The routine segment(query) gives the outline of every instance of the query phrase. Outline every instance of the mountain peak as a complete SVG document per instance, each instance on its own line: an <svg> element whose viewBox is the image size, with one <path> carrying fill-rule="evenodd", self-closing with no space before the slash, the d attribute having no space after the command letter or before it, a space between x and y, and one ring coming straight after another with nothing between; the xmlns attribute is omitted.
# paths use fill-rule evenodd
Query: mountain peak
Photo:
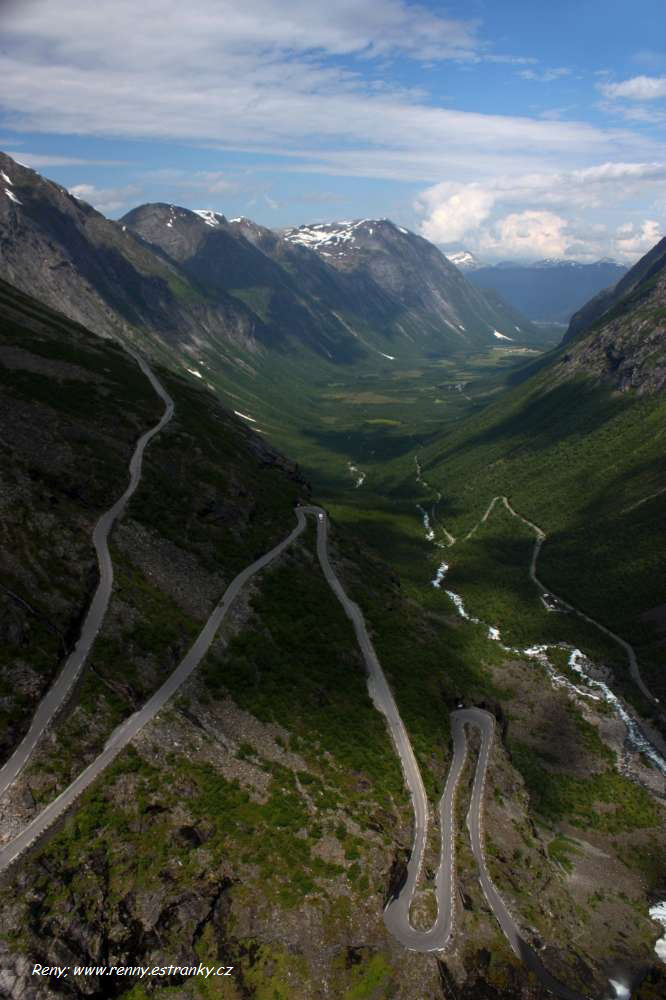
<svg viewBox="0 0 666 1000"><path fill-rule="evenodd" d="M210 227L215 228L227 221L225 216L212 210L204 209L194 210L194 214L198 216Z"/></svg>
<svg viewBox="0 0 666 1000"><path fill-rule="evenodd" d="M447 259L457 267L463 269L474 269L483 265L473 253L467 250L462 250L445 254Z"/></svg>
<svg viewBox="0 0 666 1000"><path fill-rule="evenodd" d="M384 238L399 238L398 234L411 235L407 229L397 225L388 219L374 219L365 218L354 220L343 220L334 222L306 224L285 229L282 233L283 238L294 244L308 247L325 257L343 260L360 249L370 249L377 246Z"/></svg>

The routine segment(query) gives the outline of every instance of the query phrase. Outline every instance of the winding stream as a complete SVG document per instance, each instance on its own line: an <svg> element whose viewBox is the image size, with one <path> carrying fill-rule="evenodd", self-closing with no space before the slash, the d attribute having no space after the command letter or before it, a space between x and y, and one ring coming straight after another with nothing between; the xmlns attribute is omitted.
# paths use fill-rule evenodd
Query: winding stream
<svg viewBox="0 0 666 1000"><path fill-rule="evenodd" d="M574 693L593 700L604 700L625 725L628 743L635 752L643 754L662 775L666 776L666 759L647 738L636 721L606 683L592 677L586 668L590 662L580 649L570 646L558 645L570 651L568 667L580 676L584 688L573 684L553 667L548 658L548 650L559 646L536 645L523 649L507 646L501 642L501 632L497 626L486 624L466 611L462 596L450 590L444 591L461 616L472 623L482 625L486 628L488 638L499 643L502 648L508 652L538 660L547 668L551 682L556 686L564 686ZM638 669L634 650L626 641L547 590L536 574L537 560L546 535L540 527L517 513L505 496L496 496L491 501L479 522L466 534L465 539L471 538L482 524L486 523L496 504L502 502L508 511L535 532L535 541L529 567L529 576L540 592L542 599L546 597L601 629L607 635L617 641L629 656L630 666L636 667L632 674L635 680ZM435 532L430 516L418 503L417 508L422 516L426 540L443 547L441 543L435 542ZM439 566L430 584L440 590L450 565L443 561ZM416 458L417 480L421 485L428 486L422 475L422 470ZM647 690L641 680L639 685L644 694ZM651 693L647 692L652 702L658 702Z"/></svg>
<svg viewBox="0 0 666 1000"><path fill-rule="evenodd" d="M365 481L367 474L359 469L357 466L350 462L346 465L349 471L355 480L355 488L360 488Z"/></svg>
<svg viewBox="0 0 666 1000"><path fill-rule="evenodd" d="M626 742L634 752L642 754L666 778L666 759L647 738L636 721L606 683L591 676L586 669L591 663L581 650L572 646L540 644L521 649L507 646L502 642L500 628L483 622L467 612L461 595L451 590L445 591L460 616L471 623L485 626L488 639L498 642L503 650L536 660L546 667L552 686L563 687L576 695L608 704L625 726ZM528 575L540 592L541 598L547 608L554 611L559 606L576 614L615 640L627 653L631 674L637 685L653 704L659 704L643 683L634 649L627 642L605 627L547 590L538 577L536 571L538 557L546 535L540 527L517 513L506 497L495 496L479 521L464 538L470 539L482 524L487 521L496 503L502 502L507 510L535 532L535 539ZM565 648L569 650L568 667L581 678L581 686L573 683L556 669L547 657L550 648ZM655 952L662 962L666 963L666 899L653 905L649 910L650 918L663 926L664 933L655 944ZM628 987L618 981L609 980L616 1000L623 1000L632 996ZM433 587L440 589L450 566L443 560L437 569L435 576L430 582ZM434 542L435 532L431 521L421 506L417 504L426 532L426 540ZM419 462L416 458L417 480L422 486L429 486L423 478ZM442 498L438 490L436 503Z"/></svg>
<svg viewBox="0 0 666 1000"><path fill-rule="evenodd" d="M662 962L666 963L666 899L652 906L649 911L651 919L661 924L664 931L663 936L658 939L655 945L655 951Z"/></svg>

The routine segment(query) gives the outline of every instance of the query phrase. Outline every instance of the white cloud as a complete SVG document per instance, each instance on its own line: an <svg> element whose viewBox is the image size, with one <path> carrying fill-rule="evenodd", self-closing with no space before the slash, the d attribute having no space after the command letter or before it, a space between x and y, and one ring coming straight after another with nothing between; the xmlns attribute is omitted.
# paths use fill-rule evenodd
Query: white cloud
<svg viewBox="0 0 666 1000"><path fill-rule="evenodd" d="M621 98L640 101L651 100L666 97L666 76L658 77L653 77L641 75L616 83L605 83L598 85L601 92L607 97L613 99Z"/></svg>
<svg viewBox="0 0 666 1000"><path fill-rule="evenodd" d="M665 229L655 220L646 220L639 226L632 223L626 223L618 227L615 236L615 246L617 255L624 259L631 259L639 257L653 247L662 237Z"/></svg>
<svg viewBox="0 0 666 1000"><path fill-rule="evenodd" d="M599 105L600 109L609 115L621 118L626 121L642 124L653 125L661 124L666 121L666 112L659 110L653 106L648 106L639 104L635 105L630 105L610 102L606 102Z"/></svg>
<svg viewBox="0 0 666 1000"><path fill-rule="evenodd" d="M110 214L127 207L139 192L139 188L133 185L128 185L124 187L102 189L86 183L69 186L69 192L77 198L90 204L103 214Z"/></svg>
<svg viewBox="0 0 666 1000"><path fill-rule="evenodd" d="M531 58L489 53L475 22L447 17L405 0L284 0L191 0L184 6L180 0L72 0L55 5L49 0L33 0L10 8L3 20L0 105L15 129L138 139L175 140L281 156L311 171L424 181L457 178L542 169L555 158L564 168L618 156L655 157L660 146L625 129L607 130L576 121L548 121L522 116L480 114L443 108L400 86L373 87L373 72L386 57L473 62L480 60L527 62Z"/></svg>
<svg viewBox="0 0 666 1000"><path fill-rule="evenodd" d="M120 160L92 159L76 157L62 156L55 154L35 154L23 151L12 151L8 150L6 154L15 159L19 159L26 165L30 167L63 166L78 165L101 166L123 166L130 165L130 161ZM13 144L19 144L16 139L12 139Z"/></svg>
<svg viewBox="0 0 666 1000"><path fill-rule="evenodd" d="M518 213L512 213L498 220L495 225L481 236L480 243L481 250L513 257L539 258L552 257L564 257L568 252L572 239L569 233L567 219L549 211L526 210Z"/></svg>
<svg viewBox="0 0 666 1000"><path fill-rule="evenodd" d="M192 172L180 172L178 179L174 178L175 185L182 189L189 189L206 192L210 194L217 194L234 192L238 190L238 185L235 179L230 178L225 172L217 171L196 171Z"/></svg>
<svg viewBox="0 0 666 1000"><path fill-rule="evenodd" d="M571 113L572 109L571 107L555 107L553 108L545 109L538 114L541 119L552 121L557 121L561 120L566 116Z"/></svg>
<svg viewBox="0 0 666 1000"><path fill-rule="evenodd" d="M422 191L414 207L422 218L419 231L427 238L442 244L460 244L471 251L497 257L524 257L565 256L583 260L613 254L626 259L637 255L636 246L642 247L651 236L653 229L641 230L640 237L632 230L624 241L617 242L608 234L605 219L611 206L615 213L623 212L622 205L638 196L644 197L651 192L656 199L666 180L666 162L644 163L607 162L572 171L499 176L484 184L443 182Z"/></svg>
<svg viewBox="0 0 666 1000"><path fill-rule="evenodd" d="M140 58L152 65L167 64L173 55L196 70L203 56L206 67L216 51L222 56L229 52L324 52L338 56L354 54L369 57L404 54L431 61L478 59L479 43L479 21L449 17L407 0L375 0L361 4L355 0L337 0L334 7L322 0L247 0L241 5L231 0L192 0L185 6L178 0L145 0L138 6L134 0L99 0L93 5L87 0L70 0L55 11L50 0L33 0L28 4L15 5L5 26L13 38L40 38L53 47L54 55L66 56L66 63L87 61L93 50L107 51L103 64L135 65ZM123 48L113 47L116 40L123 41Z"/></svg>
<svg viewBox="0 0 666 1000"><path fill-rule="evenodd" d="M583 238L599 220L593 214L604 210L609 232L626 219L657 218L652 188L665 180L666 142L620 121L615 129L572 119L571 107L525 116L455 110L403 83L411 74L401 70L406 60L433 65L446 61L470 67L483 61L498 64L539 83L566 78L567 67L544 68L533 57L493 52L476 20L444 13L443 5L394 0L213 0L65 0L29 0L3 6L0 106L12 130L177 143L206 149L206 163L216 168L215 152L256 154L249 172L161 170L136 180L142 186L152 181L167 201L202 202L235 193L253 197L261 210L273 197L283 212L286 197L271 176L264 185L255 179L277 171L389 179L426 187L417 204L423 232L440 241L471 240L479 244L485 231L519 243L525 226L537 232L538 220L524 213L549 213L568 222L562 231L542 217L540 240L554 242L565 232L582 255L593 243ZM127 189L89 187L87 198L104 211L115 213L131 197ZM32 156L36 167L74 165L77 158ZM640 102L624 100L622 118L630 108L644 115ZM626 198L636 199L631 214L617 215ZM623 86L600 76L599 86Z"/></svg>
<svg viewBox="0 0 666 1000"><path fill-rule="evenodd" d="M487 54L483 57L485 61L498 64L519 65L533 65L538 63L538 59L534 57L518 57L509 55L493 54Z"/></svg>
<svg viewBox="0 0 666 1000"><path fill-rule="evenodd" d="M539 71L528 69L520 71L517 75L524 79L539 82L551 82L571 74L571 69L564 67L560 67Z"/></svg>
<svg viewBox="0 0 666 1000"><path fill-rule="evenodd" d="M477 185L457 186L447 182L443 182L423 192L417 203L417 210L427 214L420 230L424 237L436 243L449 243L459 241L471 230L475 230L489 217L495 201L494 193Z"/></svg>

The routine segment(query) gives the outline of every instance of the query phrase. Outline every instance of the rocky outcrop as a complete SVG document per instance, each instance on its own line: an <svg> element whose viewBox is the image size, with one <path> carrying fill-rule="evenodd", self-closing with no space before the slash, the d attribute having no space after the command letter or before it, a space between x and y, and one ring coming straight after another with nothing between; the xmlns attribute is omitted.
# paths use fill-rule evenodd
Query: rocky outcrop
<svg viewBox="0 0 666 1000"><path fill-rule="evenodd" d="M573 317L564 341L565 351L554 367L556 377L580 373L589 375L623 392L633 390L640 394L660 392L666 387L666 237L630 271L613 290L601 294Z"/></svg>
<svg viewBox="0 0 666 1000"><path fill-rule="evenodd" d="M159 355L200 341L220 338L228 344L252 350L262 324L243 303L228 297L221 287L214 296L201 292L169 256L158 253L129 229L110 220L54 182L0 153L0 169L11 182L0 190L0 277L98 334L141 343L143 349Z"/></svg>

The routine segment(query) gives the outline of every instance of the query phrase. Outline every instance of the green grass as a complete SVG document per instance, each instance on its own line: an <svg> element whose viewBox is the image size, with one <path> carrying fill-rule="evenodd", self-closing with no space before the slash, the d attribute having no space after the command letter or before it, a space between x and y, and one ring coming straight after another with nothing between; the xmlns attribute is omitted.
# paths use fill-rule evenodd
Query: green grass
<svg viewBox="0 0 666 1000"><path fill-rule="evenodd" d="M581 778L554 771L544 766L532 747L510 740L509 745L513 765L523 776L531 799L531 803L537 814L550 824L567 820L577 827L611 833L656 827L660 824L660 815L650 795L642 788L616 772L608 770L589 778Z"/></svg>
<svg viewBox="0 0 666 1000"><path fill-rule="evenodd" d="M423 777L431 797L441 794L441 784L435 775L444 772L447 765L450 732L449 713L462 700L479 701L500 697L501 691L492 683L489 666L498 660L498 651L494 644L488 643L482 631L459 627L454 615L445 618L437 607L438 595L431 587L419 589L387 574L386 565L356 543L353 534L347 530L332 533L333 554L343 568L343 582L350 596L359 603L366 618L377 654L393 690L416 754L421 764Z"/></svg>
<svg viewBox="0 0 666 1000"><path fill-rule="evenodd" d="M389 984L391 977L391 968L382 954L374 954L367 962L354 968L352 972L352 984L344 995L344 1000L372 1000L376 997L386 995L385 991Z"/></svg>
<svg viewBox="0 0 666 1000"><path fill-rule="evenodd" d="M197 303L202 301L202 291L195 288L179 275L170 272L166 279L169 288L173 295L179 300L185 303Z"/></svg>
<svg viewBox="0 0 666 1000"><path fill-rule="evenodd" d="M246 305L264 322L268 321L272 292L271 288L267 286L255 286L253 287L239 288L229 289L229 294L240 300Z"/></svg>
<svg viewBox="0 0 666 1000"><path fill-rule="evenodd" d="M232 640L222 656L209 655L202 669L208 690L215 694L228 691L237 703L263 721L281 724L317 758L324 750L332 753L346 776L325 774L338 785L342 780L345 797L355 797L354 789L361 774L373 782L375 800L387 806L403 797L402 776L382 718L373 707L367 692L364 666L357 652L354 633L342 609L324 579L317 563L296 551L279 566L267 572L262 579L260 592L251 602L256 621ZM334 802L342 789L328 791Z"/></svg>
<svg viewBox="0 0 666 1000"><path fill-rule="evenodd" d="M574 863L573 859L578 852L576 844L569 838L562 836L557 836L549 842L547 850L550 858L558 863L569 873L573 870Z"/></svg>
<svg viewBox="0 0 666 1000"><path fill-rule="evenodd" d="M468 612L483 621L499 627L505 644L520 649L536 644L565 644L583 649L592 659L614 665L621 673L626 665L626 656L618 646L592 625L569 613L549 612L542 603L539 590L530 579L528 571L534 547L535 533L510 513L501 503L496 503L487 521L481 524L469 540L461 538L446 556L450 564L446 579L448 588L462 595Z"/></svg>
<svg viewBox="0 0 666 1000"><path fill-rule="evenodd" d="M340 867L325 861L311 850L317 839L309 835L310 818L291 771L274 763L267 802L258 803L236 782L225 779L212 765L192 762L180 757L159 770L147 763L130 746L105 774L104 781L85 793L75 814L40 852L58 870L69 889L65 889L63 899L80 887L82 894L89 879L80 867L83 856L105 856L109 865L109 903L118 902L129 892L150 889L162 876L163 871L177 859L180 865L179 879L183 886L196 881L202 861L178 839L170 814L176 807L207 832L205 845L208 865L217 868L233 863L251 865L264 894L283 907L290 908L302 904L304 898L315 895L320 884L340 874ZM128 775L134 778L134 794L121 808L113 792L116 783ZM151 812L147 807L159 796L160 808ZM60 906L61 895L54 895L49 905ZM44 876L35 873L38 889L44 882Z"/></svg>
<svg viewBox="0 0 666 1000"><path fill-rule="evenodd" d="M663 450L666 439L666 402L663 397L619 396L582 380L552 386L538 376L467 423L463 431L424 451L424 476L444 493L438 515L454 534L463 534L477 521L492 496L506 493L520 513L541 525L548 535L539 563L539 575L547 586L635 643L648 683L666 694L663 651L656 647L654 629L640 620L643 613L663 601L659 588L661 557L666 544L663 498L633 506L665 485L663 470Z"/></svg>

